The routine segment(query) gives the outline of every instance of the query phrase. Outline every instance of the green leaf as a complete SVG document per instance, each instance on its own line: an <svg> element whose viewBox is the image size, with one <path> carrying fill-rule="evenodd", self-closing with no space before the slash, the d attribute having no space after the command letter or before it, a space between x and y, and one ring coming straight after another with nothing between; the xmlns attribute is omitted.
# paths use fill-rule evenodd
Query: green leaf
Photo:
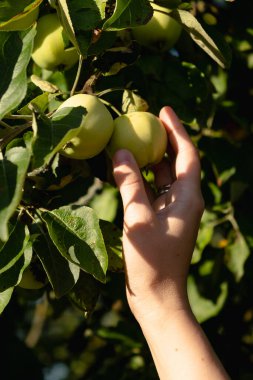
<svg viewBox="0 0 253 380"><path fill-rule="evenodd" d="M217 219L217 215L214 213L205 210L201 220L200 227L198 233L196 244L193 254L192 260L192 264L195 264L200 261L203 251L205 248L211 241L215 224L213 222Z"/></svg>
<svg viewBox="0 0 253 380"><path fill-rule="evenodd" d="M68 295L69 298L74 305L84 312L87 317L94 309L96 305L100 291L99 283L90 275L82 271L79 278L77 283Z"/></svg>
<svg viewBox="0 0 253 380"><path fill-rule="evenodd" d="M0 33L0 51L2 51L0 58L1 66L10 66L7 70L7 75L4 86L1 90L0 111L0 120L8 113L18 106L25 97L27 89L27 80L26 69L30 59L33 47L33 40L37 30L33 28L26 33L19 33L15 32L7 33ZM6 72L1 70L2 73L3 71L6 76Z"/></svg>
<svg viewBox="0 0 253 380"><path fill-rule="evenodd" d="M174 18L178 22L182 25L182 26L195 42L197 44L215 61L223 68L229 67L229 63L223 53L219 49L215 42L207 33L203 28L196 18L189 12L185 10L175 10L170 13L170 16Z"/></svg>
<svg viewBox="0 0 253 380"><path fill-rule="evenodd" d="M60 151L63 146L79 133L83 119L87 113L84 107L66 107L54 113L52 119L49 119L41 115L36 119L35 114L33 120L34 137L33 142L33 169L40 167L48 163L57 152Z"/></svg>
<svg viewBox="0 0 253 380"><path fill-rule="evenodd" d="M24 248L23 253L19 258L14 265L4 272L0 274L0 292L4 292L6 290L15 286L21 281L23 272L28 266L30 264L32 257L32 244L29 240Z"/></svg>
<svg viewBox="0 0 253 380"><path fill-rule="evenodd" d="M101 282L105 282L105 277L108 265L108 261L106 249L102 234L99 225L99 221L94 211L90 208L85 206L76 208L71 208L71 206L65 206L55 210L43 212L42 215L43 220L46 222L49 234L52 240L62 255L71 262L78 265L82 269L92 275Z"/></svg>
<svg viewBox="0 0 253 380"><path fill-rule="evenodd" d="M36 239L33 244L33 248L40 260L55 293L56 297L60 298L61 297L69 292L77 282L79 276L80 270L78 266L67 260L60 254L56 247L51 240L49 236L41 233Z"/></svg>
<svg viewBox="0 0 253 380"><path fill-rule="evenodd" d="M0 315L4 310L5 308L8 304L11 298L14 288L13 286L12 288L10 288L0 293Z"/></svg>
<svg viewBox="0 0 253 380"><path fill-rule="evenodd" d="M111 31L123 29L131 27L140 26L138 25L146 24L153 15L153 10L150 4L147 0L117 0L113 15L108 19L105 22L103 26L103 30Z"/></svg>
<svg viewBox="0 0 253 380"><path fill-rule="evenodd" d="M200 294L196 283L193 276L188 276L187 288L189 297L189 301L194 314L197 319L199 323L201 323L219 314L226 300L228 293L228 286L225 282L220 285L220 294L215 302L209 299L205 298Z"/></svg>
<svg viewBox="0 0 253 380"><path fill-rule="evenodd" d="M0 3L0 31L3 30L13 31L18 30L23 30L31 25L38 15L39 11L38 7L42 2L44 0L22 0L18 2L14 0L5 0Z"/></svg>
<svg viewBox="0 0 253 380"><path fill-rule="evenodd" d="M29 232L26 226L22 222L18 221L15 226L12 230L8 240L3 246L0 252L0 274L11 268L19 259L23 254L26 246L29 239Z"/></svg>
<svg viewBox="0 0 253 380"><path fill-rule="evenodd" d="M124 267L122 253L122 230L121 230L115 225L111 223L104 220L100 220L100 225L107 251L108 257L108 270L114 272L119 272L123 271Z"/></svg>
<svg viewBox="0 0 253 380"><path fill-rule="evenodd" d="M2 0L0 3L0 22L8 21L10 19L16 15L23 12L26 7L29 7L30 4L34 2L34 0L21 0L17 2L16 0Z"/></svg>
<svg viewBox="0 0 253 380"><path fill-rule="evenodd" d="M23 187L25 180L30 160L31 154L29 148L19 147L15 147L8 150L5 155L0 161L0 182L1 186L0 209L0 240L7 241L8 237L8 222L11 217L15 211L22 197Z"/></svg>
<svg viewBox="0 0 253 380"><path fill-rule="evenodd" d="M225 261L228 268L233 274L235 278L236 281L240 281L240 280L244 274L244 266L246 261L250 254L250 250L241 232L237 231L232 231L233 236L233 240L231 244L228 245L225 250Z"/></svg>
<svg viewBox="0 0 253 380"><path fill-rule="evenodd" d="M99 219L107 220L108 222L112 222L115 218L117 212L118 202L118 197L117 199L118 192L116 188L109 185L104 185L104 186L101 192L96 194L92 199L89 204L89 205L96 213Z"/></svg>

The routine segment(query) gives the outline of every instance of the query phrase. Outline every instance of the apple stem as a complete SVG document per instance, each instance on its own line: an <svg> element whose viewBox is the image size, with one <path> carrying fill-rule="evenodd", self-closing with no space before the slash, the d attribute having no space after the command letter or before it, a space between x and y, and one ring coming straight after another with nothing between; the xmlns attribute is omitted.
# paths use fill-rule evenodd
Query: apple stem
<svg viewBox="0 0 253 380"><path fill-rule="evenodd" d="M101 98L100 99L105 105L109 107L119 116L123 115L122 114L118 109L109 102Z"/></svg>
<svg viewBox="0 0 253 380"><path fill-rule="evenodd" d="M83 62L83 56L81 55L79 55L79 60L78 67L74 83L70 93L70 96L73 96L75 92L80 76Z"/></svg>

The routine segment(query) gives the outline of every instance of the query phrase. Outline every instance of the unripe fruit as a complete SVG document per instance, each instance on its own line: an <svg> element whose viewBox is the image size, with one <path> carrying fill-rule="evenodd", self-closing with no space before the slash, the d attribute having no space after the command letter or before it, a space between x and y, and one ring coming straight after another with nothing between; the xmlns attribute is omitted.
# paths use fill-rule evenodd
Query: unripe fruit
<svg viewBox="0 0 253 380"><path fill-rule="evenodd" d="M126 149L131 151L135 158L139 167L142 168L160 162L166 152L167 144L167 134L163 124L160 119L151 113L138 111L140 112L133 112L120 116L114 120L114 131L108 146L108 152L111 158L118 149Z"/></svg>
<svg viewBox="0 0 253 380"><path fill-rule="evenodd" d="M62 150L61 153L65 156L76 159L85 159L93 157L100 153L106 146L113 132L113 119L106 107L96 96L87 94L78 94L71 97L61 104L61 106L57 109L59 110L65 107L76 107L81 106L85 108L87 112L82 122L80 131L77 136L71 139Z"/></svg>
<svg viewBox="0 0 253 380"><path fill-rule="evenodd" d="M64 30L56 13L52 14L48 14L38 19L37 26L37 33L34 40L34 47L32 55L32 58L37 65L42 68L48 70L55 70L58 68L62 68L67 69L73 66L78 60L78 55L77 50L73 47L65 48L66 39L63 34Z"/></svg>
<svg viewBox="0 0 253 380"><path fill-rule="evenodd" d="M156 50L164 51L174 46L178 39L181 33L181 25L170 16L168 14L170 11L168 8L162 7L152 2L151 2L154 12L152 17L147 24L134 28L132 30L133 37L136 39L139 44L150 48ZM167 13L167 14L161 13L163 12Z"/></svg>

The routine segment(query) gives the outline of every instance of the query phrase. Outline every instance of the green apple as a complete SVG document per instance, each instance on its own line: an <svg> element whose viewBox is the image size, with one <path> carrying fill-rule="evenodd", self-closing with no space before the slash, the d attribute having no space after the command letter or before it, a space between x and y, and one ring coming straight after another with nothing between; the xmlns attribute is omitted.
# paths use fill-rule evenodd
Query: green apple
<svg viewBox="0 0 253 380"><path fill-rule="evenodd" d="M154 12L152 17L147 24L133 28L132 31L133 36L137 42L141 45L157 50L164 51L172 48L177 41L181 33L181 25L170 16L168 14L170 12L170 9L162 7L152 2L150 2ZM162 13L163 12L168 13L166 14Z"/></svg>
<svg viewBox="0 0 253 380"><path fill-rule="evenodd" d="M85 108L87 112L83 120L80 132L65 145L61 151L61 154L68 157L76 159L85 159L93 157L100 153L106 146L113 132L113 119L109 111L99 98L94 95L84 94L78 94L69 98L64 102L61 105L57 110L67 107L76 107L81 106Z"/></svg>
<svg viewBox="0 0 253 380"><path fill-rule="evenodd" d="M56 13L52 13L43 16L38 19L37 26L37 33L34 40L34 46L32 56L32 58L36 64L40 67L44 69L53 71L59 68L67 69L73 66L78 60L78 54L76 49L72 46L66 48L65 44L67 40L64 34L64 30Z"/></svg>
<svg viewBox="0 0 253 380"><path fill-rule="evenodd" d="M117 117L114 121L114 130L107 148L108 153L112 157L117 150L122 149L126 149L132 152L140 168L160 162L166 152L167 144L167 133L161 120L153 114L149 112L137 111Z"/></svg>
<svg viewBox="0 0 253 380"><path fill-rule="evenodd" d="M38 16L39 12L39 7L37 7L33 9L26 12L25 11L10 18L8 21L0 23L0 31L19 31L28 29L36 20Z"/></svg>

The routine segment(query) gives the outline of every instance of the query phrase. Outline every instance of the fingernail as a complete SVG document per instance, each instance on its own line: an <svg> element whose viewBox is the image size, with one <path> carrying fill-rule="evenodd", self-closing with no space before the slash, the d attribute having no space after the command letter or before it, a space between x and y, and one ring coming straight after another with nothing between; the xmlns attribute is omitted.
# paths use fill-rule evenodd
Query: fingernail
<svg viewBox="0 0 253 380"><path fill-rule="evenodd" d="M113 162L115 165L119 165L125 163L132 163L133 161L133 157L131 153L128 150L122 149L116 152L113 157Z"/></svg>

